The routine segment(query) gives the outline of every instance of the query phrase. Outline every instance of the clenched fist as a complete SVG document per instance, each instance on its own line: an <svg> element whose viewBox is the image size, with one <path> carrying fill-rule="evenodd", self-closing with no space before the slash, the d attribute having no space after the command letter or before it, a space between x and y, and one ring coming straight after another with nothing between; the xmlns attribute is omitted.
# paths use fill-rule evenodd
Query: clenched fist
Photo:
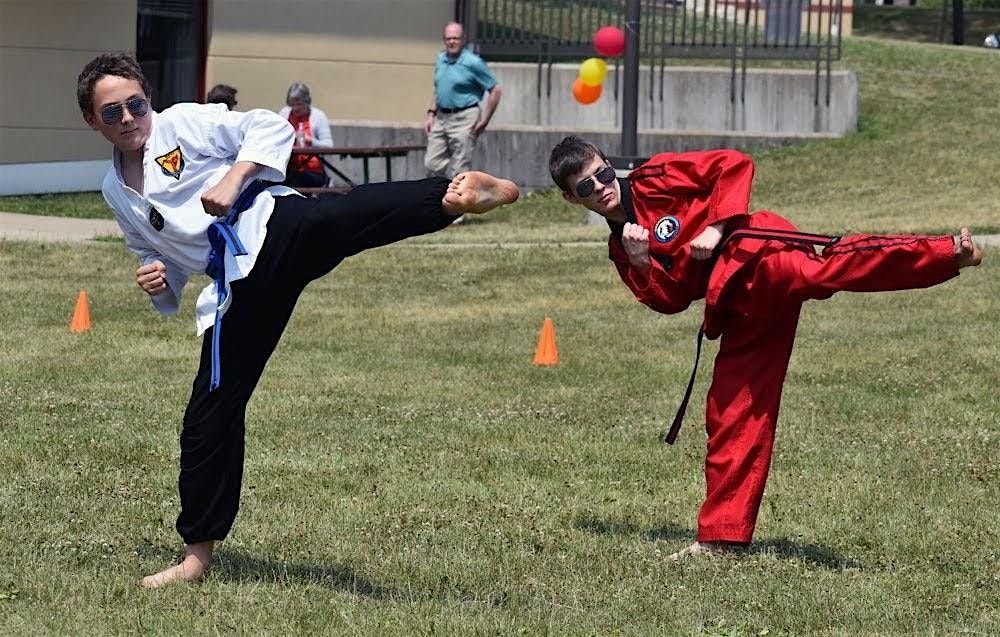
<svg viewBox="0 0 1000 637"><path fill-rule="evenodd" d="M639 224L627 223L624 226L622 236L622 243L631 265L642 274L646 273L650 270L651 266L649 255L649 230Z"/></svg>
<svg viewBox="0 0 1000 637"><path fill-rule="evenodd" d="M155 296L162 293L168 289L166 277L166 268L164 264L158 260L149 264L141 266L136 272L136 280L138 285L150 296Z"/></svg>
<svg viewBox="0 0 1000 637"><path fill-rule="evenodd" d="M244 185L256 174L260 167L257 163L246 161L237 161L229 170L218 183L204 192L201 196L202 205L206 213L218 217L226 217L230 212L233 205L241 193Z"/></svg>
<svg viewBox="0 0 1000 637"><path fill-rule="evenodd" d="M228 215L242 188L242 180L230 177L228 174L220 182L206 191L201 195L201 199L205 212L216 217L224 217Z"/></svg>
<svg viewBox="0 0 1000 637"><path fill-rule="evenodd" d="M720 222L706 227L695 239L690 242L691 252L692 258L696 260L704 260L709 259L712 255L714 250L719 243L723 235L724 222Z"/></svg>

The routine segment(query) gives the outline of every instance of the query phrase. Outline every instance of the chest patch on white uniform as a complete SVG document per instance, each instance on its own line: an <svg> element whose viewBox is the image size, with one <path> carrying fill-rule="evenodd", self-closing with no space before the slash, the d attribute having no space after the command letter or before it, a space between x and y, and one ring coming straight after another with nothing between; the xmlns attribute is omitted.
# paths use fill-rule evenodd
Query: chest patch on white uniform
<svg viewBox="0 0 1000 637"><path fill-rule="evenodd" d="M148 219L151 225L156 231L162 231L165 224L165 220L161 213L154 207L150 207Z"/></svg>
<svg viewBox="0 0 1000 637"><path fill-rule="evenodd" d="M185 166L185 162L179 146L173 150L165 154L155 158L155 160L165 175L173 177L178 180Z"/></svg>
<svg viewBox="0 0 1000 637"><path fill-rule="evenodd" d="M668 215L657 220L653 230L654 237L661 243L666 243L673 239L677 234L680 228L680 222L676 217Z"/></svg>

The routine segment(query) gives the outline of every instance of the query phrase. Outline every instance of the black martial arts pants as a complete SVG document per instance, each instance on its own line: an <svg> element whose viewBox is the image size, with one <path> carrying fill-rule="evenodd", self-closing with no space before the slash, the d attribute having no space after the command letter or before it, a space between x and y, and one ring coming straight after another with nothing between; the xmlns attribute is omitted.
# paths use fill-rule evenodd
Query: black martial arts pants
<svg viewBox="0 0 1000 637"><path fill-rule="evenodd" d="M441 177L423 180L362 185L345 194L309 199L291 196L277 198L263 245L250 275L231 284L232 302L223 319L220 343L221 385L210 393L212 329L204 334L199 368L185 414L180 439L181 449L179 487L182 508L175 527L186 544L225 539L238 512L244 457L245 409L269 358L278 343L299 296L309 282L330 272L345 258L362 251L447 227L454 218L442 212L441 201L449 182Z"/></svg>

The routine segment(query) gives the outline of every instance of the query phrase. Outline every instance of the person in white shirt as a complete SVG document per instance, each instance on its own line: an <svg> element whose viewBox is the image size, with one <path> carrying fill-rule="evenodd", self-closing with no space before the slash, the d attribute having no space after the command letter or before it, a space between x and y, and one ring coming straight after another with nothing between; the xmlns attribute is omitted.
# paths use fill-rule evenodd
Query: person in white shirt
<svg viewBox="0 0 1000 637"><path fill-rule="evenodd" d="M295 132L286 120L267 110L235 112L220 104L179 104L158 113L151 109L149 85L136 61L126 54L102 54L86 65L77 80L78 105L87 124L113 144L113 164L104 181L103 193L125 235L126 245L142 261L135 278L160 313L175 314L188 276L205 271L216 280L199 295L196 311L197 331L204 335L201 358L182 426L179 486L181 510L175 525L187 548L182 562L141 580L146 588L201 579L210 565L215 542L226 538L238 510L243 466L245 409L266 363L277 344L300 294L309 282L328 273L345 258L362 251L447 227L457 215L482 213L517 200L518 190L514 183L479 172L462 173L450 181L440 178L359 186L345 195L308 199L283 186L270 184L283 180Z"/></svg>

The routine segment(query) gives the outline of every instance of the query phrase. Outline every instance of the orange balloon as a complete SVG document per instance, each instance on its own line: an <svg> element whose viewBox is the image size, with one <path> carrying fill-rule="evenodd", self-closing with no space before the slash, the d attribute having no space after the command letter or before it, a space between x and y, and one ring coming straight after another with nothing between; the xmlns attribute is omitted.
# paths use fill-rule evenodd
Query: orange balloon
<svg viewBox="0 0 1000 637"><path fill-rule="evenodd" d="M600 98L602 91L602 85L592 86L585 83L579 76L574 82L572 88L572 92L575 99L582 104L590 104L596 101Z"/></svg>

